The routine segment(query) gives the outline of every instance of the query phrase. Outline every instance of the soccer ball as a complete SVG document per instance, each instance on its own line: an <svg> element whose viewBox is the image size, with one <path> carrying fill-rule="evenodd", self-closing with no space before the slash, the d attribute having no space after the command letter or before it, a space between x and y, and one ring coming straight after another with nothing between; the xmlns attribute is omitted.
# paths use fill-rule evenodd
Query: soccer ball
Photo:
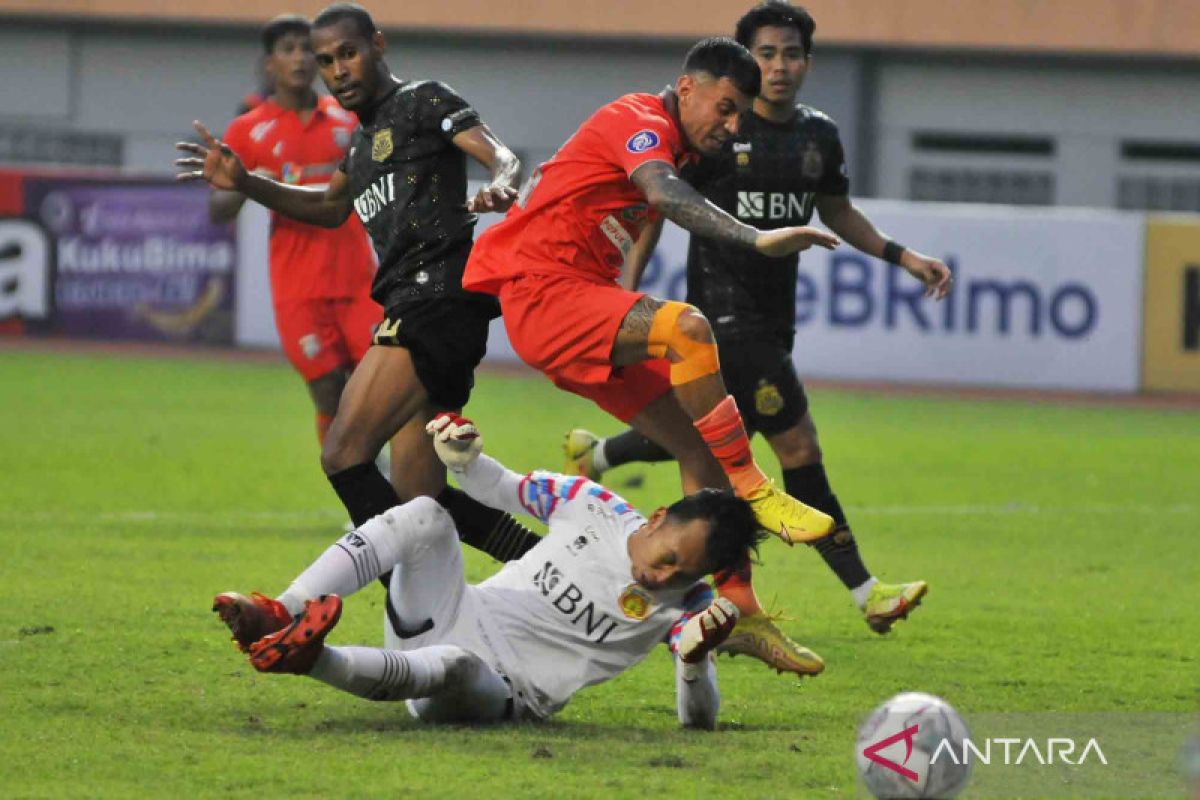
<svg viewBox="0 0 1200 800"><path fill-rule="evenodd" d="M855 753L858 770L869 791L877 798L953 798L964 788L969 779L971 766L969 762L960 763L964 740L971 735L959 713L942 699L925 693L909 692L894 696L877 707L859 727Z"/></svg>

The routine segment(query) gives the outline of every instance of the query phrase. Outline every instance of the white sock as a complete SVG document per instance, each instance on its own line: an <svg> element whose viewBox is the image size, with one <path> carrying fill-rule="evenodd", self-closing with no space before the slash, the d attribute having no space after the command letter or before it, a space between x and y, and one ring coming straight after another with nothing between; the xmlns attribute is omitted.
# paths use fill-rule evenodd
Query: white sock
<svg viewBox="0 0 1200 800"><path fill-rule="evenodd" d="M860 585L850 590L854 601L860 610L864 609L869 595L872 588L880 581L873 576Z"/></svg>
<svg viewBox="0 0 1200 800"><path fill-rule="evenodd" d="M328 548L277 598L294 616L302 609L305 600L332 593L347 597L373 581L398 563L400 556L400 539L404 530L422 524L423 515L409 506L400 506L371 519L359 528L348 533Z"/></svg>
<svg viewBox="0 0 1200 800"><path fill-rule="evenodd" d="M606 439L600 439L596 445L592 450L592 462L594 469L602 473L611 468L605 454L605 445Z"/></svg>
<svg viewBox="0 0 1200 800"><path fill-rule="evenodd" d="M411 651L400 651L356 646L342 647L326 646L309 675L314 678L342 690L370 700L396 700L425 697L435 693L446 685L446 664L463 652L460 648L447 645L433 645Z"/></svg>
<svg viewBox="0 0 1200 800"><path fill-rule="evenodd" d="M281 594L276 598L288 611L294 617L298 616L303 609L306 601L315 598L319 595L311 591L296 580Z"/></svg>

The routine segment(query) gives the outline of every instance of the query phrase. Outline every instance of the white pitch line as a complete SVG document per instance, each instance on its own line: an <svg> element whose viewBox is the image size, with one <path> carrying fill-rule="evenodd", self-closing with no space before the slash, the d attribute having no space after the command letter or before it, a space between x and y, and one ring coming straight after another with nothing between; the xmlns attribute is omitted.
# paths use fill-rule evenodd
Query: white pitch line
<svg viewBox="0 0 1200 800"><path fill-rule="evenodd" d="M849 507L849 511L855 514L874 515L901 515L910 514L935 515L995 515L1018 514L1114 513L1136 513L1157 515L1170 514L1192 514L1200 511L1200 507L1189 504L1178 504L1163 506L1136 504L1097 504L1050 506L1013 503L996 505L966 505L910 506L906 505Z"/></svg>
<svg viewBox="0 0 1200 800"><path fill-rule="evenodd" d="M338 509L320 509L309 511L253 510L237 510L202 512L159 510L136 510L97 512L0 512L0 522L8 524L34 523L41 524L170 524L219 525L306 524L345 520L345 512ZM1152 515L1186 515L1200 513L1200 505L1178 504L1161 506L1132 504L1032 505L1009 503L1011 504L849 506L850 515L879 516L919 515L936 516L1054 515L1074 513L1085 514L1111 514L1128 513Z"/></svg>

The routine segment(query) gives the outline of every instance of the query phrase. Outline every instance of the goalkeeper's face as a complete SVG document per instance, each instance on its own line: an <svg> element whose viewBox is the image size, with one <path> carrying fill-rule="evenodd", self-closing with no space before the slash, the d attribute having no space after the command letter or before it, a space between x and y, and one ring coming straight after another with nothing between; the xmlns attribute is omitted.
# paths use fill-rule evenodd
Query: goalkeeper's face
<svg viewBox="0 0 1200 800"><path fill-rule="evenodd" d="M642 587L652 590L683 588L702 578L707 572L706 543L711 523L706 519L695 519L683 522L669 518L665 508L659 508L649 519L645 525L631 536L628 543L628 550L632 563L631 576Z"/></svg>

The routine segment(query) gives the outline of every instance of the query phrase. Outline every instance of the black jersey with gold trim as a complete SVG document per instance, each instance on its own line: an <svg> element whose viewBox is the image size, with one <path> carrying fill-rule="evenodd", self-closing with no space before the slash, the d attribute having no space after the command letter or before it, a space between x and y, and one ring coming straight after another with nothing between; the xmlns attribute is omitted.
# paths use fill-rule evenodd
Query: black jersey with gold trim
<svg viewBox="0 0 1200 800"><path fill-rule="evenodd" d="M446 84L435 81L407 81L398 84L379 102L369 123L356 129L341 168L347 176L354 209L368 231L380 265L370 293L385 308L404 301L449 294L462 294L461 277L471 246L477 216L466 211L466 154L450 142L456 134L482 124L476 111Z"/></svg>
<svg viewBox="0 0 1200 800"><path fill-rule="evenodd" d="M773 123L750 110L741 115L738 138L728 143L718 156L703 159L683 176L712 202L740 220L763 230L807 224L811 221L817 194L844 195L849 191L848 172L836 123L822 112L801 104L795 116L787 123ZM693 236L690 241L687 264L688 301L703 310L720 341L768 336L790 344L795 320L795 298L798 257L770 258L743 248Z"/></svg>

